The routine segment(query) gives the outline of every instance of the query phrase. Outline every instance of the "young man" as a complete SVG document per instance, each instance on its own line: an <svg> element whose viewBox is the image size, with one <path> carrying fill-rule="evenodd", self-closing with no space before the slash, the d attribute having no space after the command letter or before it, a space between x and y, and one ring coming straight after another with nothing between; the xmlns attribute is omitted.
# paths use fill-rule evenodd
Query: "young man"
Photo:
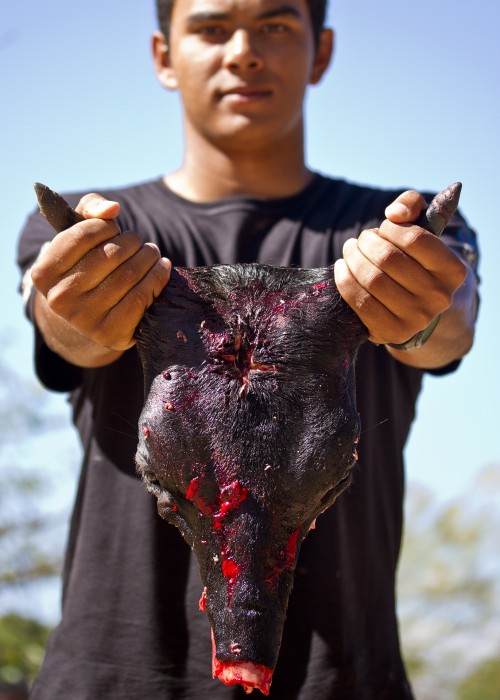
<svg viewBox="0 0 500 700"><path fill-rule="evenodd" d="M239 698L244 691L211 681L210 633L205 616L197 611L201 586L196 565L176 530L157 517L155 503L134 474L135 426L143 402L142 373L134 346L134 331L145 310L168 282L171 262L181 267L246 261L320 268L335 261L335 280L340 292L367 327L371 341L361 348L357 366L358 408L364 425L375 428L363 434L355 484L318 522L302 547L271 698L310 700L378 698L397 700L412 698L399 651L394 592L395 571L400 546L404 482L402 456L424 370L442 374L452 371L472 344L476 307L475 238L458 215L441 240L412 225L425 203L417 192L379 191L325 178L309 170L304 159L303 100L308 85L319 82L329 63L333 44L332 31L323 28L324 5L300 0L177 0L173 5L158 3L162 29L152 40L156 71L162 86L181 92L185 137L185 159L179 170L162 179L98 194L66 197L87 219L55 237L39 214L33 215L21 237L19 259L23 271L29 270L35 287L26 286L29 316L35 321L36 364L39 377L51 389L71 392L75 421L86 452L72 521L64 573L63 620L52 636L43 668L32 692L33 700ZM443 312L442 318L427 344L407 351L387 345L404 343Z"/></svg>

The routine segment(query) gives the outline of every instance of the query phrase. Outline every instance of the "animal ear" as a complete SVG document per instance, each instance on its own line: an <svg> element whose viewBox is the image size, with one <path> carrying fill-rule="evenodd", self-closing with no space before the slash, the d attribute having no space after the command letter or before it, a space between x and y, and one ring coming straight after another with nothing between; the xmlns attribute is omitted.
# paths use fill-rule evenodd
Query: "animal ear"
<svg viewBox="0 0 500 700"><path fill-rule="evenodd" d="M163 86L169 90L176 90L178 86L176 74L171 62L169 47L163 34L158 31L153 34L152 41L152 49L155 71L158 79Z"/></svg>
<svg viewBox="0 0 500 700"><path fill-rule="evenodd" d="M205 356L205 352L200 333L204 319L213 314L211 305L192 288L191 270L180 268L173 268L168 283L154 302L146 311L136 330L135 336L137 348L143 367L146 384L150 384L154 377L161 373L169 366L185 367L202 362Z"/></svg>

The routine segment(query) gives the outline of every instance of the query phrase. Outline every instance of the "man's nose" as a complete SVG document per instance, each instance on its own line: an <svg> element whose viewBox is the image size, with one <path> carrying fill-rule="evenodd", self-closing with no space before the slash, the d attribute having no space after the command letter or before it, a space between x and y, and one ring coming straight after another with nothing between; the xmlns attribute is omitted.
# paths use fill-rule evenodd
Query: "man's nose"
<svg viewBox="0 0 500 700"><path fill-rule="evenodd" d="M226 44L226 50L223 63L225 67L231 70L259 70L263 65L263 61L255 46L255 41L247 30L243 29L236 29Z"/></svg>

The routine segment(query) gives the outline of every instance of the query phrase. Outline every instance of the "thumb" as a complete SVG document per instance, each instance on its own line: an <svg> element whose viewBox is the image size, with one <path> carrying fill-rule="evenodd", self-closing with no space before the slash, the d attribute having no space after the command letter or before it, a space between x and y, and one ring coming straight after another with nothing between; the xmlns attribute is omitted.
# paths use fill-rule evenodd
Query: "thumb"
<svg viewBox="0 0 500 700"><path fill-rule="evenodd" d="M421 194L413 190L408 190L403 193L393 202L386 208L385 213L386 218L393 223L397 224L408 223L412 223L417 220L421 212L426 206L426 202Z"/></svg>
<svg viewBox="0 0 500 700"><path fill-rule="evenodd" d="M77 206L76 211L87 219L96 218L106 220L113 219L119 214L120 208L119 203L112 200L108 200L96 193L91 193L82 197Z"/></svg>

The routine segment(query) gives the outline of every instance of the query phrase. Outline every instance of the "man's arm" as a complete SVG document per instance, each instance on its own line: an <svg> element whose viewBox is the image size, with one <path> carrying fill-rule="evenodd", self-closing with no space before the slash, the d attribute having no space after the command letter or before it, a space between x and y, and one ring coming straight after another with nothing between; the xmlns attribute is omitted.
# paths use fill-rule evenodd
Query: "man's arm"
<svg viewBox="0 0 500 700"><path fill-rule="evenodd" d="M386 218L379 228L362 232L358 239L349 239L344 246L342 258L335 263L335 280L342 296L355 311L368 329L370 341L378 344L403 343L428 325L437 315L443 314L429 341L421 348L405 351L387 347L391 355L403 363L426 369L442 367L466 354L472 345L477 307L477 279L473 271L443 241L421 228L412 224L425 206L425 202L418 192L407 191L386 209Z"/></svg>
<svg viewBox="0 0 500 700"><path fill-rule="evenodd" d="M115 360L127 349L135 344L133 334L146 309L159 294L169 279L171 263L161 256L156 245L142 242L135 232L121 233L114 218L119 214L119 204L102 199L99 195L92 194L83 197L76 209L86 220L56 235L32 268L31 274L36 290L34 309L35 321L49 348L71 363L83 367L103 366Z"/></svg>

